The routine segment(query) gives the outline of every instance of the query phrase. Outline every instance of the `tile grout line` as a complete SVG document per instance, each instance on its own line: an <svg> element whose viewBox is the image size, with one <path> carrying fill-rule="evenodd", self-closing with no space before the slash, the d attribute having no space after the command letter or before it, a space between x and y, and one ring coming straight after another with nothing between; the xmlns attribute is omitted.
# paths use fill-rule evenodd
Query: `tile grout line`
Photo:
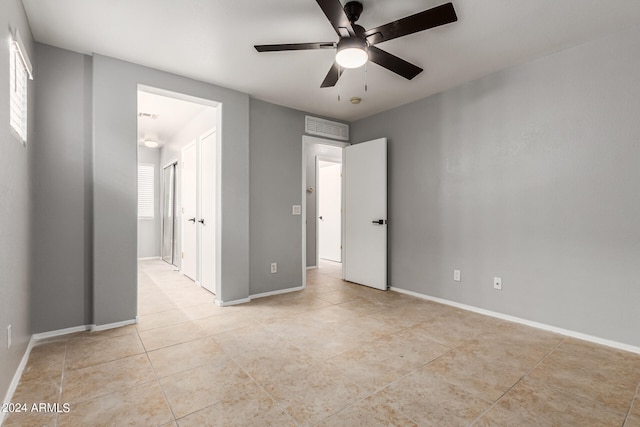
<svg viewBox="0 0 640 427"><path fill-rule="evenodd" d="M233 356L228 353L224 349L213 337L210 337L221 349L224 354L243 372L268 396L278 408L292 420L296 426L300 425L297 421L289 412L282 408L278 400L267 391L260 382L256 380L253 376L240 365ZM217 402L213 404L206 407L209 407L219 403ZM270 332L275 334L274 332L270 331ZM206 408L202 408L201 410Z"/></svg>
<svg viewBox="0 0 640 427"><path fill-rule="evenodd" d="M267 324L263 324L259 319L256 323L257 323L271 333L282 339L289 344L296 348L304 354L312 359L314 363L321 365L330 370L333 369L325 363L324 359L317 359L307 351L294 343L284 336L269 328ZM319 421L314 425L317 425L335 416L376 393L379 389L355 402L340 409L330 415ZM248 375L272 398L279 408L283 410L289 417L293 418L287 411L282 408L278 402L267 390L263 388L261 384L247 372L232 358L233 361ZM350 383L357 385L350 379L338 373L342 377ZM337 306L341 303L333 303L329 301L325 301L331 304L329 307L333 306ZM331 357L336 357L352 350L345 350L347 351ZM367 343L376 341L383 338L378 338L371 341L367 341ZM403 330L407 328L402 328L399 330Z"/></svg>
<svg viewBox="0 0 640 427"><path fill-rule="evenodd" d="M572 390L550 383L544 382L547 387L560 391L582 400L588 401L594 404L598 405L602 407L604 411L614 414L623 414L620 410L615 409L603 403L596 399L576 393ZM563 340L553 351L563 343L570 340L577 340L581 342L585 342L584 341L572 337L566 336ZM633 399L632 397L631 403L633 403ZM552 353L550 353L546 356L548 356ZM640 387L640 384L637 386Z"/></svg>
<svg viewBox="0 0 640 427"><path fill-rule="evenodd" d="M469 425L472 426L476 424L483 416L496 406L499 401L508 393L519 384L521 383L524 378L528 376L531 372L539 366L563 343L564 343L567 338L563 336L563 339L552 349L543 357L539 361L537 364L530 369L523 375L510 387L499 397Z"/></svg>
<svg viewBox="0 0 640 427"><path fill-rule="evenodd" d="M640 399L639 392L640 394L640 382L637 387L633 397L632 396L631 402L628 409L622 424L624 427L626 423L630 416L633 406L636 401L636 399Z"/></svg>
<svg viewBox="0 0 640 427"><path fill-rule="evenodd" d="M145 355L154 374L157 383L163 395L165 402L168 407L173 418L173 422L177 424L177 419L173 408L170 403L165 391L159 378L155 368L149 356L149 352L144 344L144 342L141 337L137 325L135 325L136 333L145 351ZM156 287L158 286L153 278L149 277Z"/></svg>
<svg viewBox="0 0 640 427"><path fill-rule="evenodd" d="M65 353L63 359L61 376L60 380L60 384L58 400L58 404L62 404L62 396L64 384L67 357L69 345L69 339L65 339ZM55 427L57 427L59 423L60 413L57 413L55 420Z"/></svg>
<svg viewBox="0 0 640 427"><path fill-rule="evenodd" d="M449 347L449 349L443 353L427 362L420 364L394 380L387 384L383 386L378 388L370 394L367 395L361 399L348 406L337 411L333 414L323 420L324 422L328 419L336 416L350 408L362 402L368 398L373 396L383 390L389 387L405 378L422 367L427 365L443 357L456 349L462 345L454 347ZM418 425L420 424L411 417L405 413L400 410L398 411L408 419ZM404 327L395 333L411 328L409 327ZM432 341L435 343L443 345L434 341ZM346 378L350 381L352 380ZM319 363L323 363L322 361Z"/></svg>
<svg viewBox="0 0 640 427"><path fill-rule="evenodd" d="M266 325L258 321L260 325L273 334L299 350L305 355L313 360L314 363L318 363L326 368L330 369L332 368L325 364L323 360L318 360L311 354L304 349L298 346L273 330ZM268 391L264 389L260 383L247 372L247 373L265 392L275 401L279 408L283 410L285 414L289 415L294 421L296 425L300 425L295 418L288 413L285 409L280 406L280 404ZM370 396L366 396L366 397L362 399L357 401L352 404L340 409L327 417L319 421L314 425L316 425L326 420L360 402ZM344 378L354 385L355 383L348 378Z"/></svg>

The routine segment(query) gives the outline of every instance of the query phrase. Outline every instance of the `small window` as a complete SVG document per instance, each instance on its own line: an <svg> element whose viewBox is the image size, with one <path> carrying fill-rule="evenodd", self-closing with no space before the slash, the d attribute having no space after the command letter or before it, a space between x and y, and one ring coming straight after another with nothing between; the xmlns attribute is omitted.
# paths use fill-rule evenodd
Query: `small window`
<svg viewBox="0 0 640 427"><path fill-rule="evenodd" d="M16 32L16 37L11 41L10 56L10 125L12 130L19 138L24 145L27 141L27 93L28 79L32 77L32 73L31 64L24 48L22 41L18 32Z"/></svg>
<svg viewBox="0 0 640 427"><path fill-rule="evenodd" d="M155 209L154 190L155 182L154 184L155 169L153 164L138 164L138 217L141 219L153 219Z"/></svg>

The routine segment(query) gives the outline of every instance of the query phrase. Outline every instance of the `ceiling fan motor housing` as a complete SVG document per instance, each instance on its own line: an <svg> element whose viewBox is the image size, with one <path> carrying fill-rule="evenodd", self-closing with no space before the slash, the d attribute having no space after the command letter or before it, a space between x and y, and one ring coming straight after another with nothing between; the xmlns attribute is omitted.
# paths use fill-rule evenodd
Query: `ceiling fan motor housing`
<svg viewBox="0 0 640 427"><path fill-rule="evenodd" d="M337 49L340 50L349 48L353 48L360 49L364 51L367 51L368 44L364 38L356 37L341 37L337 45Z"/></svg>
<svg viewBox="0 0 640 427"><path fill-rule="evenodd" d="M344 11L350 23L356 22L359 18L363 10L363 4L357 1L350 1L344 5Z"/></svg>

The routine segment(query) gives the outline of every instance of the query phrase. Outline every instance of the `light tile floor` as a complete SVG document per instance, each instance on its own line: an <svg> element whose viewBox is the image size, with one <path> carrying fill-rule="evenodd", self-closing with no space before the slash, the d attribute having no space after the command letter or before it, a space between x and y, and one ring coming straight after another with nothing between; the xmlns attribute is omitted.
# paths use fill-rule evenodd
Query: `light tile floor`
<svg viewBox="0 0 640 427"><path fill-rule="evenodd" d="M159 260L139 263L139 324L102 332L85 332L42 341L34 348L12 402L70 403L69 413L39 413L9 414L4 426L96 426L101 425L184 426L445 426L452 425L502 426L640 426L640 356L390 292L384 292L340 281L340 267L324 262L319 270L309 270L306 291L259 299L243 305L223 308L214 305L212 296Z"/></svg>

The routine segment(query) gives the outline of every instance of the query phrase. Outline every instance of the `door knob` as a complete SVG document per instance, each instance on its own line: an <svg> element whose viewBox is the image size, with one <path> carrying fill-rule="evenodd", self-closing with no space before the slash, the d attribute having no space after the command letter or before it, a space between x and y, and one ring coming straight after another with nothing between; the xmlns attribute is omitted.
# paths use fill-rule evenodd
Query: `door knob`
<svg viewBox="0 0 640 427"><path fill-rule="evenodd" d="M197 221L203 225L205 225L205 220L203 219L199 219L201 220Z"/></svg>
<svg viewBox="0 0 640 427"><path fill-rule="evenodd" d="M195 224L196 219L195 217L193 218L188 219L188 221L193 222Z"/></svg>
<svg viewBox="0 0 640 427"><path fill-rule="evenodd" d="M373 220L372 223L375 224L380 225L384 225L386 222L386 220L380 219L378 220Z"/></svg>
<svg viewBox="0 0 640 427"><path fill-rule="evenodd" d="M323 220L323 217L321 216L318 217L320 218L318 219Z"/></svg>

